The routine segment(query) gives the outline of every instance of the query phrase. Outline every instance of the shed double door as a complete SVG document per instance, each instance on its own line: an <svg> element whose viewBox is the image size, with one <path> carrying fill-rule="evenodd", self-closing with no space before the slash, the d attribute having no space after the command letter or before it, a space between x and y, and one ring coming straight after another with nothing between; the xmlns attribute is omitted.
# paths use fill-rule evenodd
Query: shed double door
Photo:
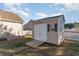
<svg viewBox="0 0 79 59"><path fill-rule="evenodd" d="M34 38L35 40L46 41L47 39L47 24L37 24L35 25L34 26Z"/></svg>

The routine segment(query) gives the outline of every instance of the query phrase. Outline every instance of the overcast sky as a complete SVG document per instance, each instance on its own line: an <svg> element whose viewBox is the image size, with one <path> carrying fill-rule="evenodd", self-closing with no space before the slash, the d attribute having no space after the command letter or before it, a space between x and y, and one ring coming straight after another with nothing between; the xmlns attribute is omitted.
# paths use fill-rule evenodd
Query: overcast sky
<svg viewBox="0 0 79 59"><path fill-rule="evenodd" d="M34 20L42 18L49 17L59 14L64 14L66 22L65 23L79 22L79 4L78 3L74 4L73 3L67 4L51 3L9 3L11 4L5 3L0 3L0 8L1 10L5 10L13 12L20 16L25 22L29 21L30 19L34 19Z"/></svg>

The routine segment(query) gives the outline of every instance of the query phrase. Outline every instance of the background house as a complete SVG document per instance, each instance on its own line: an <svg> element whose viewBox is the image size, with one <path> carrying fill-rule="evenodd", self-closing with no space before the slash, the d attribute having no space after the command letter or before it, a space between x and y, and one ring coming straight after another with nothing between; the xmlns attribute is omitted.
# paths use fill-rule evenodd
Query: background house
<svg viewBox="0 0 79 59"><path fill-rule="evenodd" d="M23 25L23 29L26 30L32 30L33 22L35 20L30 20L25 24Z"/></svg>
<svg viewBox="0 0 79 59"><path fill-rule="evenodd" d="M32 30L33 24L33 20L29 20L26 24L23 25L23 36L30 36L28 35L32 36Z"/></svg>
<svg viewBox="0 0 79 59"><path fill-rule="evenodd" d="M0 10L0 37L8 37L12 36L10 37L15 36L22 36L23 27L22 24L23 21L22 20L19 16L11 12L6 11L2 10ZM10 35L9 36L9 34L10 34ZM11 34L12 34L12 35L11 36Z"/></svg>

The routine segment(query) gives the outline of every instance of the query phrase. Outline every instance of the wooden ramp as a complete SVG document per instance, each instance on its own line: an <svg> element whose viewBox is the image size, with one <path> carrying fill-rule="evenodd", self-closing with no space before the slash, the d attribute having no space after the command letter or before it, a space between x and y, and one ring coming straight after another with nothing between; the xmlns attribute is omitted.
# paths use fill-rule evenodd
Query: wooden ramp
<svg viewBox="0 0 79 59"><path fill-rule="evenodd" d="M29 46L35 48L44 43L43 41L34 40L25 44Z"/></svg>

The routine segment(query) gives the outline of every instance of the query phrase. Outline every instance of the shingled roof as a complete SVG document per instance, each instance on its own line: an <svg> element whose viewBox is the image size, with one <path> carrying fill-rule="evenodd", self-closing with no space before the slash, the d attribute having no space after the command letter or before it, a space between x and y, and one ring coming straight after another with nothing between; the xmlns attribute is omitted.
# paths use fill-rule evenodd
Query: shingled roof
<svg viewBox="0 0 79 59"><path fill-rule="evenodd" d="M26 30L32 30L33 22L35 20L29 20L28 23L24 24L23 29Z"/></svg>
<svg viewBox="0 0 79 59"><path fill-rule="evenodd" d="M39 21L44 22L48 20L53 18L57 18L61 16L62 16L64 22L65 22L64 15L65 14L59 14L61 15L51 16L53 17L48 17L40 19L34 20L29 20L28 23L24 24L23 27L24 30L32 30L33 26L34 23Z"/></svg>
<svg viewBox="0 0 79 59"><path fill-rule="evenodd" d="M3 21L15 22L22 23L23 22L21 18L17 15L14 13L8 11L2 10L0 10L0 20Z"/></svg>

